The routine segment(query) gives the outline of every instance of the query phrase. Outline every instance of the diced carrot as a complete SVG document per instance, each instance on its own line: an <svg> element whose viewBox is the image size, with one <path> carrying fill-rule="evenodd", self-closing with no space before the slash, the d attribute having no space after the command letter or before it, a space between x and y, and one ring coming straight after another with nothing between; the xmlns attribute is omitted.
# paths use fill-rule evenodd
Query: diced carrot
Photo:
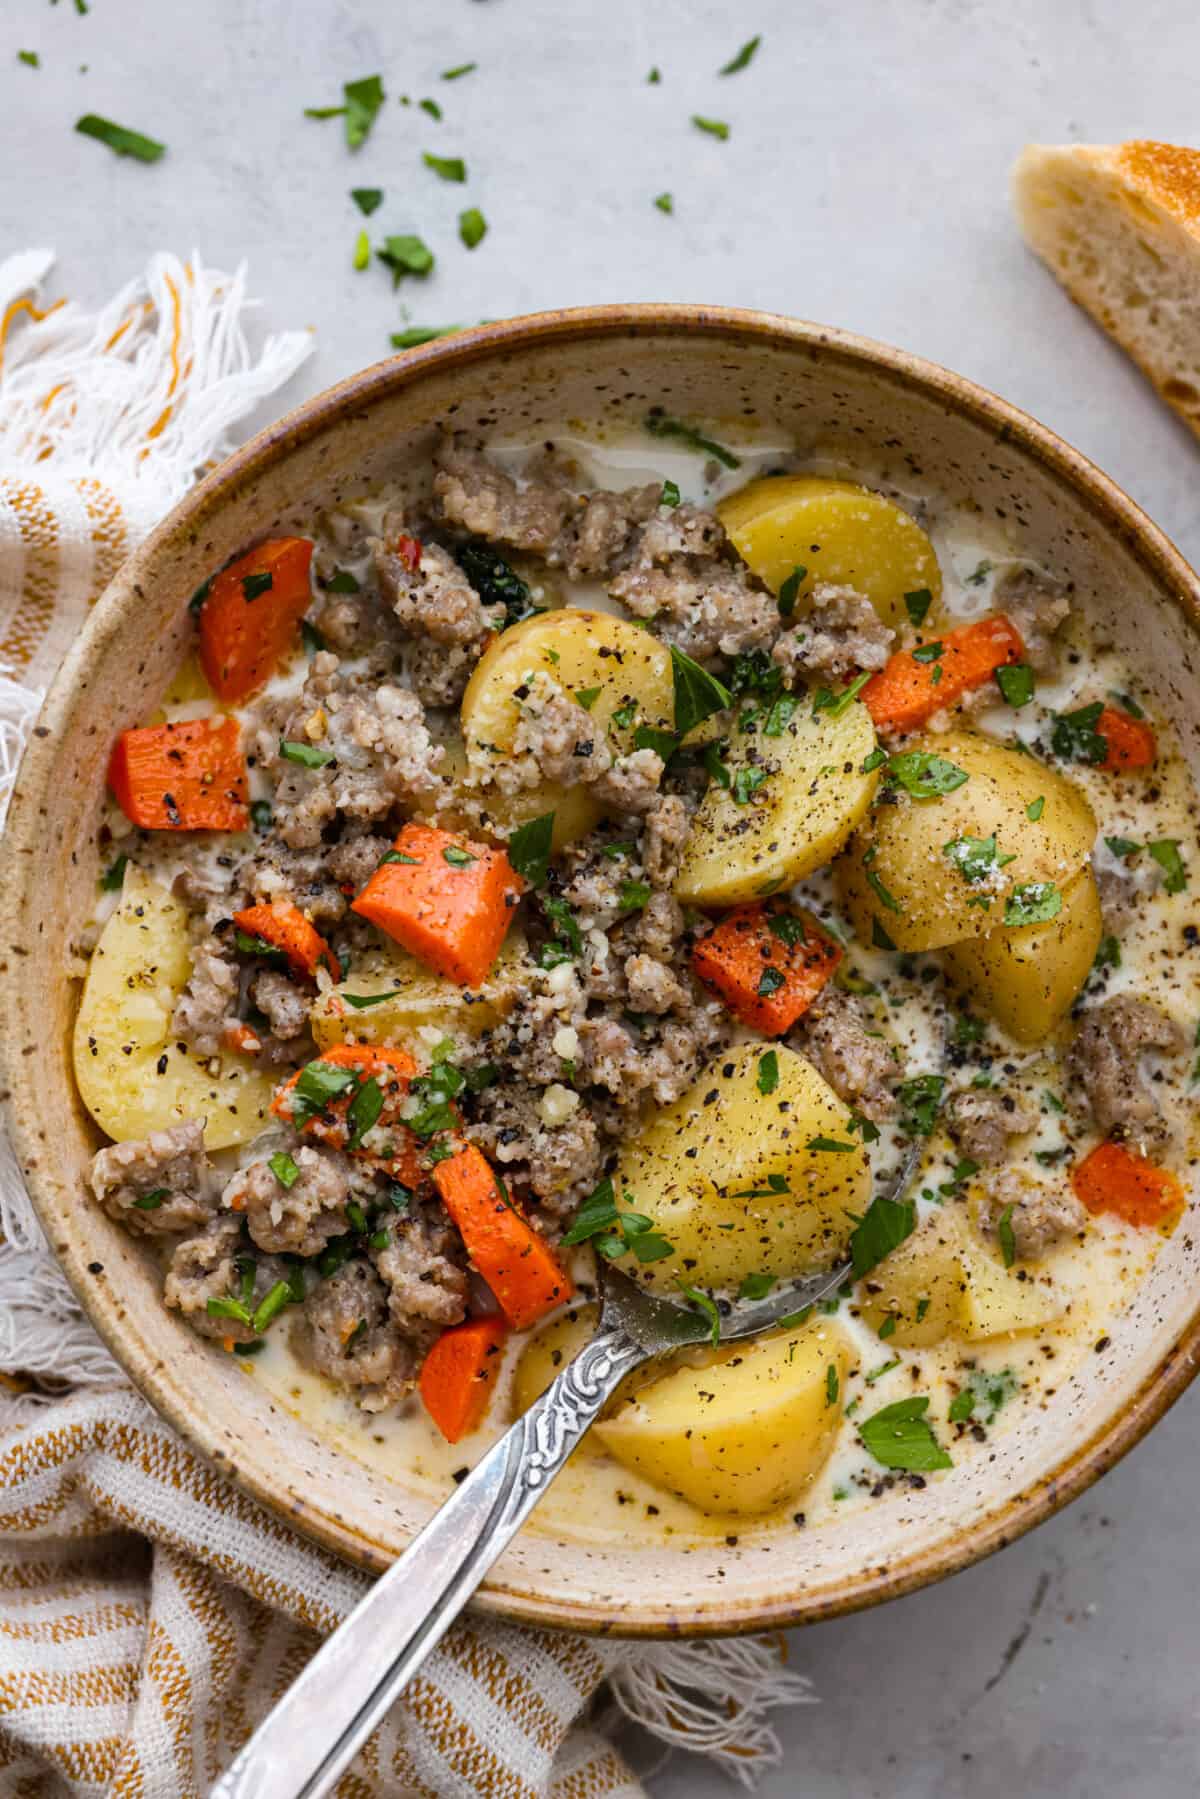
<svg viewBox="0 0 1200 1799"><path fill-rule="evenodd" d="M107 781L120 807L134 824L148 829L240 831L249 824L247 775L237 720L229 717L215 717L127 730L120 735L110 758Z"/></svg>
<svg viewBox="0 0 1200 1799"><path fill-rule="evenodd" d="M418 1386L427 1410L444 1437L453 1444L477 1428L487 1409L501 1364L501 1354L509 1329L503 1317L491 1316L461 1323L444 1331L429 1350L421 1369Z"/></svg>
<svg viewBox="0 0 1200 1799"><path fill-rule="evenodd" d="M242 931L283 952L293 974L314 979L318 968L325 967L335 982L341 980L341 967L334 953L309 920L292 903L276 902L272 904L257 904L234 914L233 923Z"/></svg>
<svg viewBox="0 0 1200 1799"><path fill-rule="evenodd" d="M415 537L402 534L396 540L394 547L397 557L409 572L416 572L420 566L422 555L422 543Z"/></svg>
<svg viewBox="0 0 1200 1799"><path fill-rule="evenodd" d="M932 645L923 647L918 654L907 650L898 652L864 685L860 695L878 730L894 733L910 732L925 725L935 714L958 703L968 693L983 685L1000 666L1021 661L1025 653L1022 639L1010 620L999 614L947 633L939 640L940 650L935 658L925 659Z"/></svg>
<svg viewBox="0 0 1200 1799"><path fill-rule="evenodd" d="M1108 754L1099 767L1108 772L1147 768L1155 762L1157 751L1156 734L1150 725L1122 710L1106 706L1101 712L1094 729L1108 743Z"/></svg>
<svg viewBox="0 0 1200 1799"><path fill-rule="evenodd" d="M203 672L217 697L232 704L244 699L267 681L291 645L299 622L311 603L310 566L314 547L311 539L281 538L264 542L213 576L200 613L199 652Z"/></svg>
<svg viewBox="0 0 1200 1799"><path fill-rule="evenodd" d="M221 1040L223 1047L235 1053L247 1055L257 1055L262 1047L261 1040L248 1024L240 1021L227 1027L222 1033Z"/></svg>
<svg viewBox="0 0 1200 1799"><path fill-rule="evenodd" d="M786 1032L814 1001L842 959L842 949L818 927L809 914L752 903L733 909L712 932L699 940L692 953L693 968L698 977L717 992L740 1022L766 1035L776 1036Z"/></svg>
<svg viewBox="0 0 1200 1799"><path fill-rule="evenodd" d="M436 972L462 985L478 986L490 972L502 944L523 885L504 853L435 827L412 822L403 827L392 850L353 903L353 910L373 923Z"/></svg>
<svg viewBox="0 0 1200 1799"><path fill-rule="evenodd" d="M316 1063L357 1070L360 1077L358 1086L332 1098L320 1113L303 1121L301 1131L337 1148L345 1148L351 1135L346 1116L356 1092L368 1079L375 1079L381 1090L384 1103L377 1122L390 1130L392 1153L384 1159L361 1147L352 1152L370 1158L406 1185L416 1186L423 1177L420 1144L399 1116L418 1066L403 1050L369 1045L337 1044L322 1052ZM275 1094L270 1107L275 1115L291 1123L293 1117L292 1093L305 1071L300 1068Z"/></svg>
<svg viewBox="0 0 1200 1799"><path fill-rule="evenodd" d="M472 1262L493 1293L513 1329L527 1329L574 1293L573 1283L554 1252L504 1190L488 1161L474 1145L466 1145L450 1158L435 1165L432 1178L451 1218L462 1236Z"/></svg>
<svg viewBox="0 0 1200 1799"><path fill-rule="evenodd" d="M1118 1143L1106 1142L1100 1145L1071 1170L1071 1183L1077 1198L1090 1213L1112 1212L1133 1226L1159 1225L1182 1208L1185 1198L1183 1186L1174 1174Z"/></svg>

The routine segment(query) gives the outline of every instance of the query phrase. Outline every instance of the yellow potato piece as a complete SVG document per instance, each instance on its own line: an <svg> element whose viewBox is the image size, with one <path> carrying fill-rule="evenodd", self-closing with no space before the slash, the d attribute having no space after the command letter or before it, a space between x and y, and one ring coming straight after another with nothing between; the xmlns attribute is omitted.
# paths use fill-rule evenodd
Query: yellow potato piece
<svg viewBox="0 0 1200 1799"><path fill-rule="evenodd" d="M861 942L872 943L876 923L899 951L925 951L985 935L1001 926L1006 899L1019 884L1050 883L1063 890L1077 876L1090 855L1097 827L1090 805L1080 788L1036 759L975 733L955 732L915 738L906 748L936 754L968 772L968 781L947 795L919 801L900 791L895 804L877 807L869 823L856 835L837 868L840 896ZM1014 858L983 881L968 881L945 849L947 843L964 836L986 839L995 834L998 855Z"/></svg>
<svg viewBox="0 0 1200 1799"><path fill-rule="evenodd" d="M833 1264L845 1250L855 1215L865 1211L870 1197L870 1164L860 1141L849 1129L849 1112L807 1060L781 1045L774 1045L779 1085L766 1097L757 1088L763 1044L746 1044L722 1055L679 1100L661 1110L623 1153L613 1180L620 1208L648 1216L673 1249L671 1256L641 1265L628 1255L619 1266L646 1285L677 1296L679 1280L699 1288L736 1289L747 1274L768 1274L780 1280ZM814 1138L852 1145L844 1151L813 1147Z"/></svg>
<svg viewBox="0 0 1200 1799"><path fill-rule="evenodd" d="M1018 1043L1042 1042L1066 1016L1090 973L1103 932L1099 894L1090 869L1083 870L1064 890L1061 914L1048 922L1007 930L1002 928L980 938L950 946L942 952L943 967L971 1002L992 1016Z"/></svg>
<svg viewBox="0 0 1200 1799"><path fill-rule="evenodd" d="M903 596L925 589L933 596L928 618L935 621L943 582L935 551L926 533L901 506L868 488L849 481L812 475L763 478L752 483L720 504L718 514L738 552L754 572L776 593L798 565L808 570L798 589L798 611L806 610L806 597L817 582L851 585L869 599L883 621L894 628L909 622Z"/></svg>
<svg viewBox="0 0 1200 1799"><path fill-rule="evenodd" d="M634 749L634 734L639 724L666 731L673 728L674 694L669 650L648 631L606 613L566 608L525 620L495 638L475 668L462 702L461 723L469 767L477 779L486 781L511 750L520 716L519 689L541 673L574 697L583 694L598 735L605 737L616 755ZM601 811L586 789L545 783L533 790L487 803L500 821L519 823L552 810L556 813L555 848L588 833ZM623 723L612 722L617 711L622 713Z"/></svg>
<svg viewBox="0 0 1200 1799"><path fill-rule="evenodd" d="M718 1349L699 1367L683 1367L642 1389L610 1418L600 1420L593 1429L606 1449L624 1465L707 1513L752 1516L768 1512L796 1499L819 1472L831 1452L842 1418L841 1395L852 1356L845 1336L832 1321L820 1320L805 1327Z"/></svg>
<svg viewBox="0 0 1200 1799"><path fill-rule="evenodd" d="M955 1331L960 1317L963 1288L964 1231L956 1214L946 1210L935 1212L858 1284L860 1316L877 1334L891 1318L893 1324L886 1341L898 1347L923 1347L936 1344Z"/></svg>
<svg viewBox="0 0 1200 1799"><path fill-rule="evenodd" d="M120 904L104 928L89 965L74 1032L74 1069L81 1097L98 1124L114 1140L138 1139L189 1119L205 1118L205 1144L212 1150L247 1142L266 1125L275 1082L244 1057L224 1053L213 1063L203 1063L181 1048L171 1034L171 1014L192 970L186 912L168 891L129 865Z"/></svg>
<svg viewBox="0 0 1200 1799"><path fill-rule="evenodd" d="M1007 1269L989 1251L960 1211L946 1209L918 1225L917 1230L858 1285L861 1318L878 1332L890 1317L895 1323L886 1340L898 1347L924 1347L955 1336L969 1341L1039 1329L1061 1318L1067 1308L1067 1298L1030 1267Z"/></svg>
<svg viewBox="0 0 1200 1799"><path fill-rule="evenodd" d="M815 711L809 696L801 694L799 707L778 736L735 730L725 759L730 771L730 788L711 782L697 811L675 886L676 895L683 904L729 906L786 888L832 860L867 813L879 779L876 769L863 773L863 764L876 747L875 730L865 706L855 700L839 715ZM766 777L744 804L735 799L741 779L766 771Z"/></svg>
<svg viewBox="0 0 1200 1799"><path fill-rule="evenodd" d="M513 931L506 940L491 973L480 989L467 989L431 971L396 944L357 957L346 980L316 997L309 1018L314 1039L321 1050L342 1042L392 1045L428 1054L428 1041L423 1035L479 1037L512 1009L520 993L525 957L523 934ZM361 998L387 997L368 1007L354 1007L345 995Z"/></svg>

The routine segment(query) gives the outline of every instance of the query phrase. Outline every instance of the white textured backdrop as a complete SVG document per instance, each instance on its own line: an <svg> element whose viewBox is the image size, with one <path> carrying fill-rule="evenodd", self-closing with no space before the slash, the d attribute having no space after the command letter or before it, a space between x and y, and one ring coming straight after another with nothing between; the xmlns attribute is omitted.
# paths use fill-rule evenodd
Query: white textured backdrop
<svg viewBox="0 0 1200 1799"><path fill-rule="evenodd" d="M93 0L85 17L71 0L4 0L0 8L0 252L39 242L57 248L62 289L97 303L164 246L227 266L246 256L271 326L316 325L319 351L292 386L295 399L388 352L388 333L407 323L447 323L594 300L673 298L763 306L859 330L921 352L994 387L1059 430L1105 467L1200 562L1200 449L1020 248L1006 209L1007 166L1024 140L1199 139L1200 11L1185 0L765 0L735 9L701 0L206 0ZM816 1678L825 1703L783 1718L791 1759L764 1789L767 1799L1125 1799L1192 1799L1200 1776L1194 1591L1200 1571L1194 1446L1200 1398L1187 1396L1135 1456L1060 1518L987 1564L888 1608L794 1635L795 1663ZM371 234L420 232L439 258L434 276L394 293L385 271L350 267L359 218L347 190L360 184L386 190ZM364 149L350 156L337 121L305 121L303 106L336 103L342 82L380 71L390 96ZM71 128L89 110L166 141L169 154L152 167L118 159ZM651 1782L656 1799L714 1799L722 1778L677 1761ZM490 235L469 255L456 240L455 214L468 204L484 210ZM445 184L419 163L423 149L468 160L468 186ZM723 80L714 73L756 31L764 43L749 69ZM730 122L726 143L691 128L693 112ZM446 84L439 71L473 59L478 72ZM424 95L443 105L441 124L414 105ZM664 189L676 197L671 218L651 205Z"/></svg>

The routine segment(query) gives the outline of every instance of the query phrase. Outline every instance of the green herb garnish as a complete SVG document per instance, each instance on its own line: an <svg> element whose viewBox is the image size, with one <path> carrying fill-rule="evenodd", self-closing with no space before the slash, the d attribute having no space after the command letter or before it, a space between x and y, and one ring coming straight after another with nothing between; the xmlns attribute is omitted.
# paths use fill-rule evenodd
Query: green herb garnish
<svg viewBox="0 0 1200 1799"><path fill-rule="evenodd" d="M996 682L1005 701L1010 708L1018 709L1026 705L1033 699L1035 690L1034 673L1027 664L1016 663L1003 665L993 671Z"/></svg>
<svg viewBox="0 0 1200 1799"><path fill-rule="evenodd" d="M907 1136L929 1137L933 1131L945 1088L945 1077L935 1074L922 1074L900 1084L897 1093L902 1109L902 1128Z"/></svg>
<svg viewBox="0 0 1200 1799"><path fill-rule="evenodd" d="M855 1278L861 1278L910 1236L916 1225L916 1207L912 1201L893 1200L881 1195L873 1199L866 1212L857 1222L850 1238L851 1259Z"/></svg>
<svg viewBox="0 0 1200 1799"><path fill-rule="evenodd" d="M463 184L467 178L467 169L464 159L457 157L444 157L424 151L422 158L423 164L445 180Z"/></svg>
<svg viewBox="0 0 1200 1799"><path fill-rule="evenodd" d="M731 128L727 122L698 115L691 115L691 122L698 129L723 141L729 140Z"/></svg>
<svg viewBox="0 0 1200 1799"><path fill-rule="evenodd" d="M932 592L927 587L904 594L904 602L910 621L915 628L920 628L932 604Z"/></svg>
<svg viewBox="0 0 1200 1799"><path fill-rule="evenodd" d="M710 716L729 707L733 700L730 692L720 681L676 647L671 646L675 733L681 739Z"/></svg>
<svg viewBox="0 0 1200 1799"><path fill-rule="evenodd" d="M1103 710L1103 702L1097 701L1069 713L1055 715L1051 736L1052 750L1063 760L1095 765L1106 761L1109 749L1108 740L1095 729Z"/></svg>
<svg viewBox="0 0 1200 1799"><path fill-rule="evenodd" d="M351 196L361 213L365 216L369 216L375 212L382 203L384 198L383 190L376 188L356 188L351 190Z"/></svg>
<svg viewBox="0 0 1200 1799"><path fill-rule="evenodd" d="M777 1090L779 1082L779 1072L777 1051L771 1050L763 1054L759 1061L757 1076L757 1085L759 1093L766 1096Z"/></svg>
<svg viewBox="0 0 1200 1799"><path fill-rule="evenodd" d="M778 610L783 617L788 618L794 614L801 584L807 576L808 570L804 565L796 565L780 586L777 597Z"/></svg>
<svg viewBox="0 0 1200 1799"><path fill-rule="evenodd" d="M461 330L458 324L444 327L411 327L403 331L389 335L391 346L398 350L413 348Z"/></svg>
<svg viewBox="0 0 1200 1799"><path fill-rule="evenodd" d="M1146 843L1146 848L1149 854L1162 870L1164 875L1164 890L1169 894L1182 893L1188 886L1188 877L1186 868L1180 853L1179 840L1162 839Z"/></svg>
<svg viewBox="0 0 1200 1799"><path fill-rule="evenodd" d="M858 1429L863 1445L874 1459L887 1468L913 1472L926 1472L951 1467L953 1461L939 1443L925 1415L930 1402L926 1395L899 1401L885 1407L860 1423Z"/></svg>
<svg viewBox="0 0 1200 1799"><path fill-rule="evenodd" d="M943 846L943 852L967 882L973 883L988 879L1001 868L1016 859L1015 854L999 854L995 832L987 838L961 836L951 840Z"/></svg>
<svg viewBox="0 0 1200 1799"><path fill-rule="evenodd" d="M950 793L965 785L969 778L967 772L950 761L932 752L909 751L893 755L887 761L886 777L897 782L914 798L926 799Z"/></svg>
<svg viewBox="0 0 1200 1799"><path fill-rule="evenodd" d="M118 155L131 157L146 163L156 162L165 154L166 145L138 132L122 126L95 114L85 114L76 121L75 130L103 143Z"/></svg>
<svg viewBox="0 0 1200 1799"><path fill-rule="evenodd" d="M486 219L478 208L468 208L459 213L459 238L467 249L473 249L482 241L488 230Z"/></svg>
<svg viewBox="0 0 1200 1799"><path fill-rule="evenodd" d="M99 887L105 891L119 891L123 886L125 871L130 858L122 852L99 877Z"/></svg>
<svg viewBox="0 0 1200 1799"><path fill-rule="evenodd" d="M746 68L754 57L761 43L761 36L759 33L745 43L731 60L721 67L718 72L720 76L729 76Z"/></svg>
<svg viewBox="0 0 1200 1799"><path fill-rule="evenodd" d="M1003 920L1004 927L1013 928L1049 921L1058 916L1062 909L1062 894L1053 883L1036 882L1016 885L1006 904Z"/></svg>
<svg viewBox="0 0 1200 1799"><path fill-rule="evenodd" d="M146 1211L158 1210L169 1195L170 1190L165 1187L159 1187L132 1201L135 1209Z"/></svg>
<svg viewBox="0 0 1200 1799"><path fill-rule="evenodd" d="M673 214L674 208L673 195L667 190L655 196L653 203L657 209L666 214Z"/></svg>
<svg viewBox="0 0 1200 1799"><path fill-rule="evenodd" d="M643 421L643 428L653 436L663 438L673 438L686 443L694 449L710 455L727 468L735 469L741 466L741 459L724 446L682 421L672 418L657 410L652 410Z"/></svg>
<svg viewBox="0 0 1200 1799"><path fill-rule="evenodd" d="M311 769L323 767L336 760L333 752L319 749L304 743L280 739L279 753L282 758L298 765Z"/></svg>
<svg viewBox="0 0 1200 1799"><path fill-rule="evenodd" d="M421 277L427 276L434 267L435 258L420 236L411 233L386 237L382 245L376 246L375 256L391 269L396 284L406 275Z"/></svg>
<svg viewBox="0 0 1200 1799"><path fill-rule="evenodd" d="M714 1348L719 1346L720 1338L720 1311L711 1296L686 1284L677 1278L677 1285L690 1303L707 1317L710 1323L710 1340Z"/></svg>
<svg viewBox="0 0 1200 1799"><path fill-rule="evenodd" d="M997 1222L997 1235L1005 1268L1012 1267L1016 1259L1015 1233L1011 1222L1015 1204L1010 1203L1002 1211Z"/></svg>
<svg viewBox="0 0 1200 1799"><path fill-rule="evenodd" d="M442 853L444 861L449 865L457 869L465 868L475 863L479 858L456 845L451 845L444 848Z"/></svg>
<svg viewBox="0 0 1200 1799"><path fill-rule="evenodd" d="M534 888L543 885L547 877L556 814L552 811L527 822L512 833L507 843L507 855L512 868Z"/></svg>

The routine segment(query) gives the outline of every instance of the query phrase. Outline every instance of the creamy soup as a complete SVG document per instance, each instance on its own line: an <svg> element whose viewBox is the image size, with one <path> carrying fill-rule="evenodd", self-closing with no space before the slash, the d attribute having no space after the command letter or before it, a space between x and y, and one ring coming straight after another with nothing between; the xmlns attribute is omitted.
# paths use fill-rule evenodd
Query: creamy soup
<svg viewBox="0 0 1200 1799"><path fill-rule="evenodd" d="M1100 1341L1180 1215L1194 1144L1197 974L1187 966L1197 806L1169 721L1048 569L1015 559L999 520L891 477L659 417L645 433L536 443L443 441L427 467L312 522L308 535L252 545L195 596L196 645L153 718L114 745L97 911L75 1042L80 1094L114 1145L95 1157L94 1196L162 1256L164 1302L326 1437L435 1498L448 1490L594 1329L596 1255L711 1322L713 1342L645 1372L616 1399L542 1505L536 1526L599 1542L644 1529L682 1540L747 1533L789 1516L807 1528L904 1483L919 1490L1045 1403ZM855 1272L834 1295L752 1344L720 1345L722 1308L849 1259ZM917 1174L894 1184L915 1143Z"/></svg>

